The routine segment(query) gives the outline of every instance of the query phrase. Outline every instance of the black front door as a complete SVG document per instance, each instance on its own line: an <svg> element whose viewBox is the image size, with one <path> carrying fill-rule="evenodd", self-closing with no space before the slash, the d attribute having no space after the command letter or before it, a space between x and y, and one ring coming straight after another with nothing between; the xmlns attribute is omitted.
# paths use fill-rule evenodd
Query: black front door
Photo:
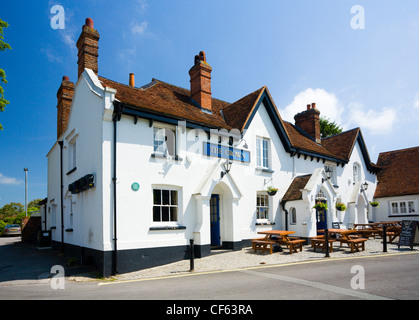
<svg viewBox="0 0 419 320"><path fill-rule="evenodd" d="M211 233L211 246L220 246L221 243L220 238L220 223L219 218L220 220L219 209L219 195L217 194L213 194L212 196L211 194L210 207L210 211Z"/></svg>
<svg viewBox="0 0 419 320"><path fill-rule="evenodd" d="M316 209L316 219L317 225L316 223L317 229L318 230L323 230L327 228L327 210L325 209ZM320 201L318 200L315 202L319 202L326 203L326 201L324 200Z"/></svg>

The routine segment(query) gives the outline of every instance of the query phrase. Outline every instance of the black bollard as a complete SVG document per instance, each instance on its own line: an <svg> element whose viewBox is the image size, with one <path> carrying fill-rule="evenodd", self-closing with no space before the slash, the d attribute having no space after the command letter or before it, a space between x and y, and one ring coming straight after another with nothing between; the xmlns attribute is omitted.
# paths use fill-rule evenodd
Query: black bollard
<svg viewBox="0 0 419 320"><path fill-rule="evenodd" d="M387 235L386 233L387 227L384 223L383 228L383 252L387 252Z"/></svg>
<svg viewBox="0 0 419 320"><path fill-rule="evenodd" d="M193 272L194 270L194 240L192 239L190 239L190 270L188 271Z"/></svg>
<svg viewBox="0 0 419 320"><path fill-rule="evenodd" d="M328 239L329 241L328 229L325 229L324 235L325 237L325 249L326 253L325 257L330 257L329 252L329 244Z"/></svg>

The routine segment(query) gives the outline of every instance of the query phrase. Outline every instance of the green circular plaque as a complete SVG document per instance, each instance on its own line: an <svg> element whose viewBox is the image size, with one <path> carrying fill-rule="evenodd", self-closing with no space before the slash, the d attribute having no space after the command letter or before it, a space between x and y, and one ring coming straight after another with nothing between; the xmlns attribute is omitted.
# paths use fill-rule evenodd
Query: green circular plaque
<svg viewBox="0 0 419 320"><path fill-rule="evenodd" d="M140 187L139 183L135 182L131 185L132 190L137 191L138 191Z"/></svg>

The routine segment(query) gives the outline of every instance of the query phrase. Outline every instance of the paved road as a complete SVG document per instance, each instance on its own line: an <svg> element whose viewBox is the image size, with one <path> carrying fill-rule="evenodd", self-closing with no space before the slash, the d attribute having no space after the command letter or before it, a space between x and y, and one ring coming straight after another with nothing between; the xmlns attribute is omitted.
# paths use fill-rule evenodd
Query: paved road
<svg viewBox="0 0 419 320"><path fill-rule="evenodd" d="M64 280L62 289L53 289L51 284L60 284L57 278L37 280L40 274L48 273L52 263L60 263L47 254L41 253L25 256L19 255L19 251L24 252L19 244L0 245L0 300L15 299L77 299L81 300L96 299L130 299L153 300L159 299L190 300L255 300L312 299L321 300L374 299L396 299L419 300L419 257L418 253L347 259L331 259L327 261L315 261L284 266L270 266L234 271L183 275L166 278L120 282L98 281L82 283ZM41 262L38 254L42 255L45 261ZM6 275L13 276L11 280L5 279ZM167 304L163 304L160 308L165 308ZM354 286L362 286L354 290Z"/></svg>

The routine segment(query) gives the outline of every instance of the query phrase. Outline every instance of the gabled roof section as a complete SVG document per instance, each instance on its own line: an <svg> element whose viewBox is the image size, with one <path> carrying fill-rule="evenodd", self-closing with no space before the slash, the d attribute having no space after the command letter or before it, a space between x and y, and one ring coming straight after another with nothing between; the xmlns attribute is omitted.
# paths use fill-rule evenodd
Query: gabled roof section
<svg viewBox="0 0 419 320"><path fill-rule="evenodd" d="M354 128L356 129L349 130L321 140L322 145L338 157L349 161L350 157L355 146L356 142L358 142L365 163L367 168L371 172L377 172L380 170L379 167L371 162L367 148L360 128Z"/></svg>
<svg viewBox="0 0 419 320"><path fill-rule="evenodd" d="M354 128L356 129L349 130L333 136L325 138L321 140L321 144L331 152L335 155L345 160L349 161L350 157L360 130L359 128Z"/></svg>
<svg viewBox="0 0 419 320"><path fill-rule="evenodd" d="M384 197L399 196L419 194L419 146L411 148L381 153L379 155L377 163L381 170L377 175L378 184L374 196L376 198Z"/></svg>
<svg viewBox="0 0 419 320"><path fill-rule="evenodd" d="M304 189L310 179L312 175L310 174L308 175L298 176L294 178L291 184L282 199L282 201L288 201L301 200L302 198L302 191L300 190Z"/></svg>
<svg viewBox="0 0 419 320"><path fill-rule="evenodd" d="M226 122L230 124L234 128L239 129L241 133L244 129L252 112L256 107L258 101L261 95L266 87L262 87L237 101L222 109L223 114Z"/></svg>
<svg viewBox="0 0 419 320"><path fill-rule="evenodd" d="M340 160L345 160L339 157L330 151L322 145L317 143L313 140L291 123L284 121L285 127L293 148L299 152L305 151L309 153L312 153L325 156L331 158L336 158Z"/></svg>

